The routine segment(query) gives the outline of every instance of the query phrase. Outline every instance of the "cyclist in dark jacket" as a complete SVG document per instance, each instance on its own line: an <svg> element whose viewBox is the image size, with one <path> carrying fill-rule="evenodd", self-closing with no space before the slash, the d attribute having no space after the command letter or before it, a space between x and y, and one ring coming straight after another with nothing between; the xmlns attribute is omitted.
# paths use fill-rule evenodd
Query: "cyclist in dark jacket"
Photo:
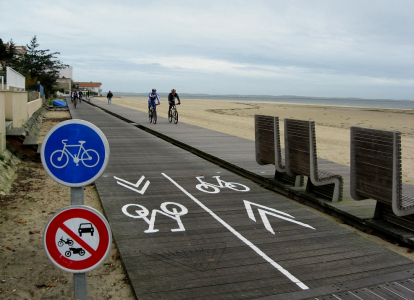
<svg viewBox="0 0 414 300"><path fill-rule="evenodd" d="M177 94L175 89L172 89L168 96L168 101L169 105L168 116L169 116L172 106L175 105L175 99L179 100L178 101L178 105L182 104L181 103L180 99L178 94Z"/></svg>

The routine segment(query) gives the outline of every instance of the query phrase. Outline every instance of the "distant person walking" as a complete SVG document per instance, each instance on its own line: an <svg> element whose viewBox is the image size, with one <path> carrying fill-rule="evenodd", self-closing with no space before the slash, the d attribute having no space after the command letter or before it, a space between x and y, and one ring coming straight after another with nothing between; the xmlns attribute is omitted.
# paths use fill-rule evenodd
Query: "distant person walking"
<svg viewBox="0 0 414 300"><path fill-rule="evenodd" d="M111 92L110 90L107 95L108 103L109 106L111 104L111 100L113 96L113 94Z"/></svg>
<svg viewBox="0 0 414 300"><path fill-rule="evenodd" d="M82 91L79 91L79 103L83 102L82 101L83 93Z"/></svg>
<svg viewBox="0 0 414 300"><path fill-rule="evenodd" d="M86 93L87 95L87 99L90 100L90 93L89 89Z"/></svg>
<svg viewBox="0 0 414 300"><path fill-rule="evenodd" d="M79 95L77 90L75 89L73 93L73 101L72 101L75 108L76 108L78 100L79 100Z"/></svg>
<svg viewBox="0 0 414 300"><path fill-rule="evenodd" d="M182 104L181 103L180 99L178 94L177 94L175 89L172 89L168 96L169 109L168 110L168 116L170 116L170 113L171 109L175 104L175 99L179 100L178 101L178 105Z"/></svg>

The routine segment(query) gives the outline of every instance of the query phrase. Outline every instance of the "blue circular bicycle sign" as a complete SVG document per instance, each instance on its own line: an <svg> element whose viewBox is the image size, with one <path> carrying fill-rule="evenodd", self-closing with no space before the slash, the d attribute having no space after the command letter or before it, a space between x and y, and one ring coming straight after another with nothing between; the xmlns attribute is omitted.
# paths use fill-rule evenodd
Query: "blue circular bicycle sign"
<svg viewBox="0 0 414 300"><path fill-rule="evenodd" d="M73 119L59 123L50 130L46 135L42 144L41 153L42 164L47 173L56 181L61 184L71 187L79 187L87 185L99 178L104 171L108 163L110 150L108 142L105 136L99 128L89 122L82 120Z"/></svg>

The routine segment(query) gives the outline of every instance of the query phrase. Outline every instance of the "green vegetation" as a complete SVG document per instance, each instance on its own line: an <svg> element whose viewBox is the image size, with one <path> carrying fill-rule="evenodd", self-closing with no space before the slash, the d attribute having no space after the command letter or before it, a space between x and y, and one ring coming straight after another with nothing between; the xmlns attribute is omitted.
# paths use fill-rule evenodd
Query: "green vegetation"
<svg viewBox="0 0 414 300"><path fill-rule="evenodd" d="M3 154L2 156L0 153L0 160L3 161L4 161L5 158Z"/></svg>
<svg viewBox="0 0 414 300"><path fill-rule="evenodd" d="M38 50L37 36L34 36L29 45L26 45L26 53L21 55L15 55L15 45L11 39L10 42L9 49L3 46L3 42L0 38L0 59L3 69L8 66L11 67L26 77L26 85L27 87L35 85L39 80L44 89L44 91L47 99L53 93L56 87L54 86L59 75L59 70L68 66L56 59L56 55L60 52L52 52L51 54L49 49L45 50Z"/></svg>

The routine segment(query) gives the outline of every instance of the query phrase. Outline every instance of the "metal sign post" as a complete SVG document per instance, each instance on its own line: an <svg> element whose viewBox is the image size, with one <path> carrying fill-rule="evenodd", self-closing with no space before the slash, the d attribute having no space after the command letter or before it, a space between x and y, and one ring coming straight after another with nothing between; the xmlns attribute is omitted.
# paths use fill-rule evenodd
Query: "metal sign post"
<svg viewBox="0 0 414 300"><path fill-rule="evenodd" d="M86 273L74 273L74 292L75 300L86 300L87 298L87 278ZM71 205L84 205L84 187L71 187Z"/></svg>
<svg viewBox="0 0 414 300"><path fill-rule="evenodd" d="M84 206L84 187L99 178L106 168L109 158L109 145L105 136L99 128L89 122L74 119L62 122L53 127L46 135L42 144L41 155L43 167L52 179L63 185L71 187L71 206L63 209L52 217L45 229L44 242L45 251L52 263L63 270L74 273L74 294L76 300L87 300L87 283L86 272L92 270L100 265L109 253L112 240L110 227L106 220L99 212L92 208Z"/></svg>
<svg viewBox="0 0 414 300"><path fill-rule="evenodd" d="M86 273L75 273L74 276L74 290L75 300L86 300L87 298L87 278Z"/></svg>

